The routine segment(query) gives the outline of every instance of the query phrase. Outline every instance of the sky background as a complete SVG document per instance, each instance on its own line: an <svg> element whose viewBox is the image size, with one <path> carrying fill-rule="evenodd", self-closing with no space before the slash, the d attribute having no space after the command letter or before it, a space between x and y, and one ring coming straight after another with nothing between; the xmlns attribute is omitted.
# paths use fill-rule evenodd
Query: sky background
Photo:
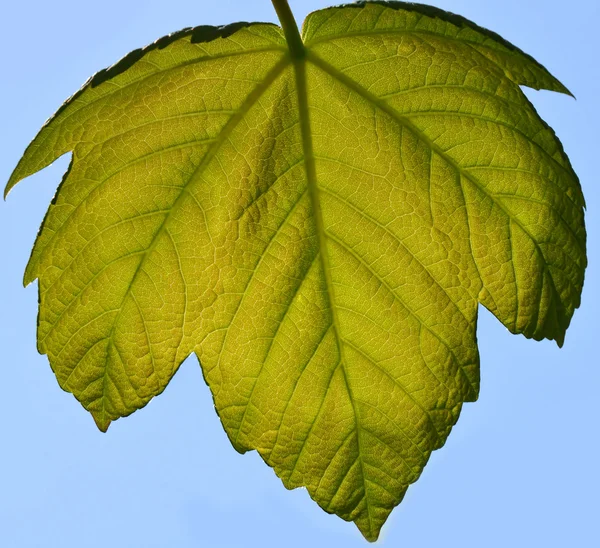
<svg viewBox="0 0 600 548"><path fill-rule="evenodd" d="M60 389L45 358L36 352L37 283L22 289L22 276L39 224L68 163L67 157L17 186L0 209L0 376L0 546L11 548L280 547L368 547L355 526L323 512L303 490L288 491L255 452L239 455L231 446L212 407L212 400L195 358L186 360L165 392L140 411L113 424L106 435L99 432L92 419L72 396ZM526 91L540 114L557 132L580 178L586 198L589 261L581 308L576 312L563 349L512 335L482 308L478 329L482 378L480 401L464 405L462 415L443 449L434 452L422 476L388 520L378 545L393 547L600 547L599 390L600 386L599 329L600 193L598 189L600 68L599 1L591 0L552 1L548 0L436 0L432 4L460 14L495 31L539 60L573 92L578 100L548 92ZM48 117L94 72L112 64L131 50L187 26L228 23L238 20L277 21L270 0L116 1L35 0L3 3L0 25L2 68L0 72L0 181L4 184L28 143ZM308 12L328 6L330 0L290 0L299 24Z"/></svg>

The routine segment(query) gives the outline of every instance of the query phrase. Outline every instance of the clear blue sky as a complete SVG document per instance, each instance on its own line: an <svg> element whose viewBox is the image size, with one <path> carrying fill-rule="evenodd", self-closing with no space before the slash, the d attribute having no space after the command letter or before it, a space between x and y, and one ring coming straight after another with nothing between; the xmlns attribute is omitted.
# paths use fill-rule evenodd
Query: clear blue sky
<svg viewBox="0 0 600 548"><path fill-rule="evenodd" d="M20 184L0 207L0 339L2 391L0 399L0 546L11 548L260 547L367 547L357 528L321 511L303 490L289 491L255 453L236 454L221 427L196 359L186 361L165 392L141 411L112 425L107 434L101 434L75 399L58 387L45 356L37 355L35 343L37 287L21 288L22 275L37 229L68 161L65 157L46 170ZM586 198L589 257L582 307L576 313L562 349L511 335L483 309L478 323L483 377L479 402L467 404L445 447L434 453L422 476L390 518L379 542L380 546L433 547L600 547L598 494L600 490L599 391L600 384L599 327L600 191L598 186L600 67L600 3L596 0L434 0L434 5L459 13L501 34L546 65L577 96L577 100L547 92L527 92L544 119L557 131L582 182ZM2 40L0 160L0 180L5 182L23 151L46 118L94 72L114 62L128 52L182 27L247 20L275 21L270 0L106 0L92 3L70 0L4 2L0 22ZM299 22L311 10L326 7L330 0L290 0Z"/></svg>

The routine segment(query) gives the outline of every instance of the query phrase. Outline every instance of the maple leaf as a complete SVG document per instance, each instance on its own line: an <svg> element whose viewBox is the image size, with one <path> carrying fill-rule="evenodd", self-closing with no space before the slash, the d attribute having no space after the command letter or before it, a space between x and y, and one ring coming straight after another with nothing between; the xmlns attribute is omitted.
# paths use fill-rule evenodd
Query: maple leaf
<svg viewBox="0 0 600 548"><path fill-rule="evenodd" d="M520 85L569 93L544 67L500 37L456 15L422 5L393 2L363 2L313 12L305 21L301 38L286 2L273 0L283 27L259 23L186 29L133 52L112 67L97 74L49 120L25 152L6 189L70 151L73 159L44 221L25 273L25 284L39 279L38 348L47 355L61 387L75 395L104 432L113 421L134 412L163 391L185 357L197 354L225 429L237 451L256 449L289 489L303 485L322 508L355 523L367 539L376 540L383 522L424 468L431 452L443 445L464 403L478 398L479 358L476 341L477 305L484 304L511 332L562 343L573 312L579 305L586 263L583 200L579 182L560 143L523 94Z"/></svg>

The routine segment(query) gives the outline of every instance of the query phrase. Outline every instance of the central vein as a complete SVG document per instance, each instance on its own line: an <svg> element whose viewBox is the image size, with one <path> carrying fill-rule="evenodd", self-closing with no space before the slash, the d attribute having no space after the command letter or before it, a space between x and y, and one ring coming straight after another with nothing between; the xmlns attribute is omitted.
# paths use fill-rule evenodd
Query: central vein
<svg viewBox="0 0 600 548"><path fill-rule="evenodd" d="M300 123L304 160L308 189L317 232L321 267L325 281L326 293L339 355L339 362L350 403L354 413L356 433L357 455L364 483L364 493L369 519L371 516L364 468L362 461L361 434L360 416L356 406L347 372L347 362L344 355L344 342L340 330L340 324L335 304L335 295L333 282L331 276L331 268L327 248L327 237L322 215L315 161L310 123L306 70L307 63L304 56L294 59L294 64L298 101Z"/></svg>
<svg viewBox="0 0 600 548"><path fill-rule="evenodd" d="M304 160L308 190L310 197L318 240L321 269L323 273L327 298L339 356L336 367L340 367L349 400L353 410L355 419L355 431L357 447L357 456L364 484L364 496L371 529L373 529L372 517L367 490L367 485L362 458L360 416L356 406L347 372L347 362L344 355L344 341L341 335L340 324L335 304L335 295L327 247L327 239L321 207L310 123L306 68L306 50L287 0L272 0L286 37L291 58L294 65Z"/></svg>

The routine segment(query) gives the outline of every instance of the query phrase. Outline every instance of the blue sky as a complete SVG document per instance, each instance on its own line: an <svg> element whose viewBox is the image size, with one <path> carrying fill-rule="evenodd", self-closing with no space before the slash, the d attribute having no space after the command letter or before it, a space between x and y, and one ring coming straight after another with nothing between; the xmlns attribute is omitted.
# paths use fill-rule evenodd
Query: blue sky
<svg viewBox="0 0 600 548"><path fill-rule="evenodd" d="M212 407L212 401L195 358L185 362L163 395L136 414L112 425L107 434L101 434L75 399L58 387L45 356L37 355L35 343L37 287L22 288L22 274L40 222L68 162L66 158L20 184L0 207L0 339L2 386L0 401L0 546L11 548L184 547L367 547L355 527L321 511L302 489L290 492L254 452L241 456L232 448ZM479 402L467 404L445 447L434 453L425 471L386 524L379 545L421 547L600 546L597 494L600 490L598 423L598 389L600 382L598 347L600 196L597 180L600 77L598 24L600 9L598 1L509 0L490 2L478 0L437 0L432 4L459 13L502 35L535 57L572 90L578 100L547 92L526 91L541 115L556 130L580 178L587 201L589 263L581 308L576 313L562 349L511 335L487 311L481 310L478 334L481 354L482 386ZM247 20L276 21L269 0L170 1L106 0L100 3L33 1L4 4L0 24L2 39L0 180L6 181L18 159L43 122L94 72L111 64L130 51L182 27ZM328 0L290 0L298 22L311 10L327 7Z"/></svg>

